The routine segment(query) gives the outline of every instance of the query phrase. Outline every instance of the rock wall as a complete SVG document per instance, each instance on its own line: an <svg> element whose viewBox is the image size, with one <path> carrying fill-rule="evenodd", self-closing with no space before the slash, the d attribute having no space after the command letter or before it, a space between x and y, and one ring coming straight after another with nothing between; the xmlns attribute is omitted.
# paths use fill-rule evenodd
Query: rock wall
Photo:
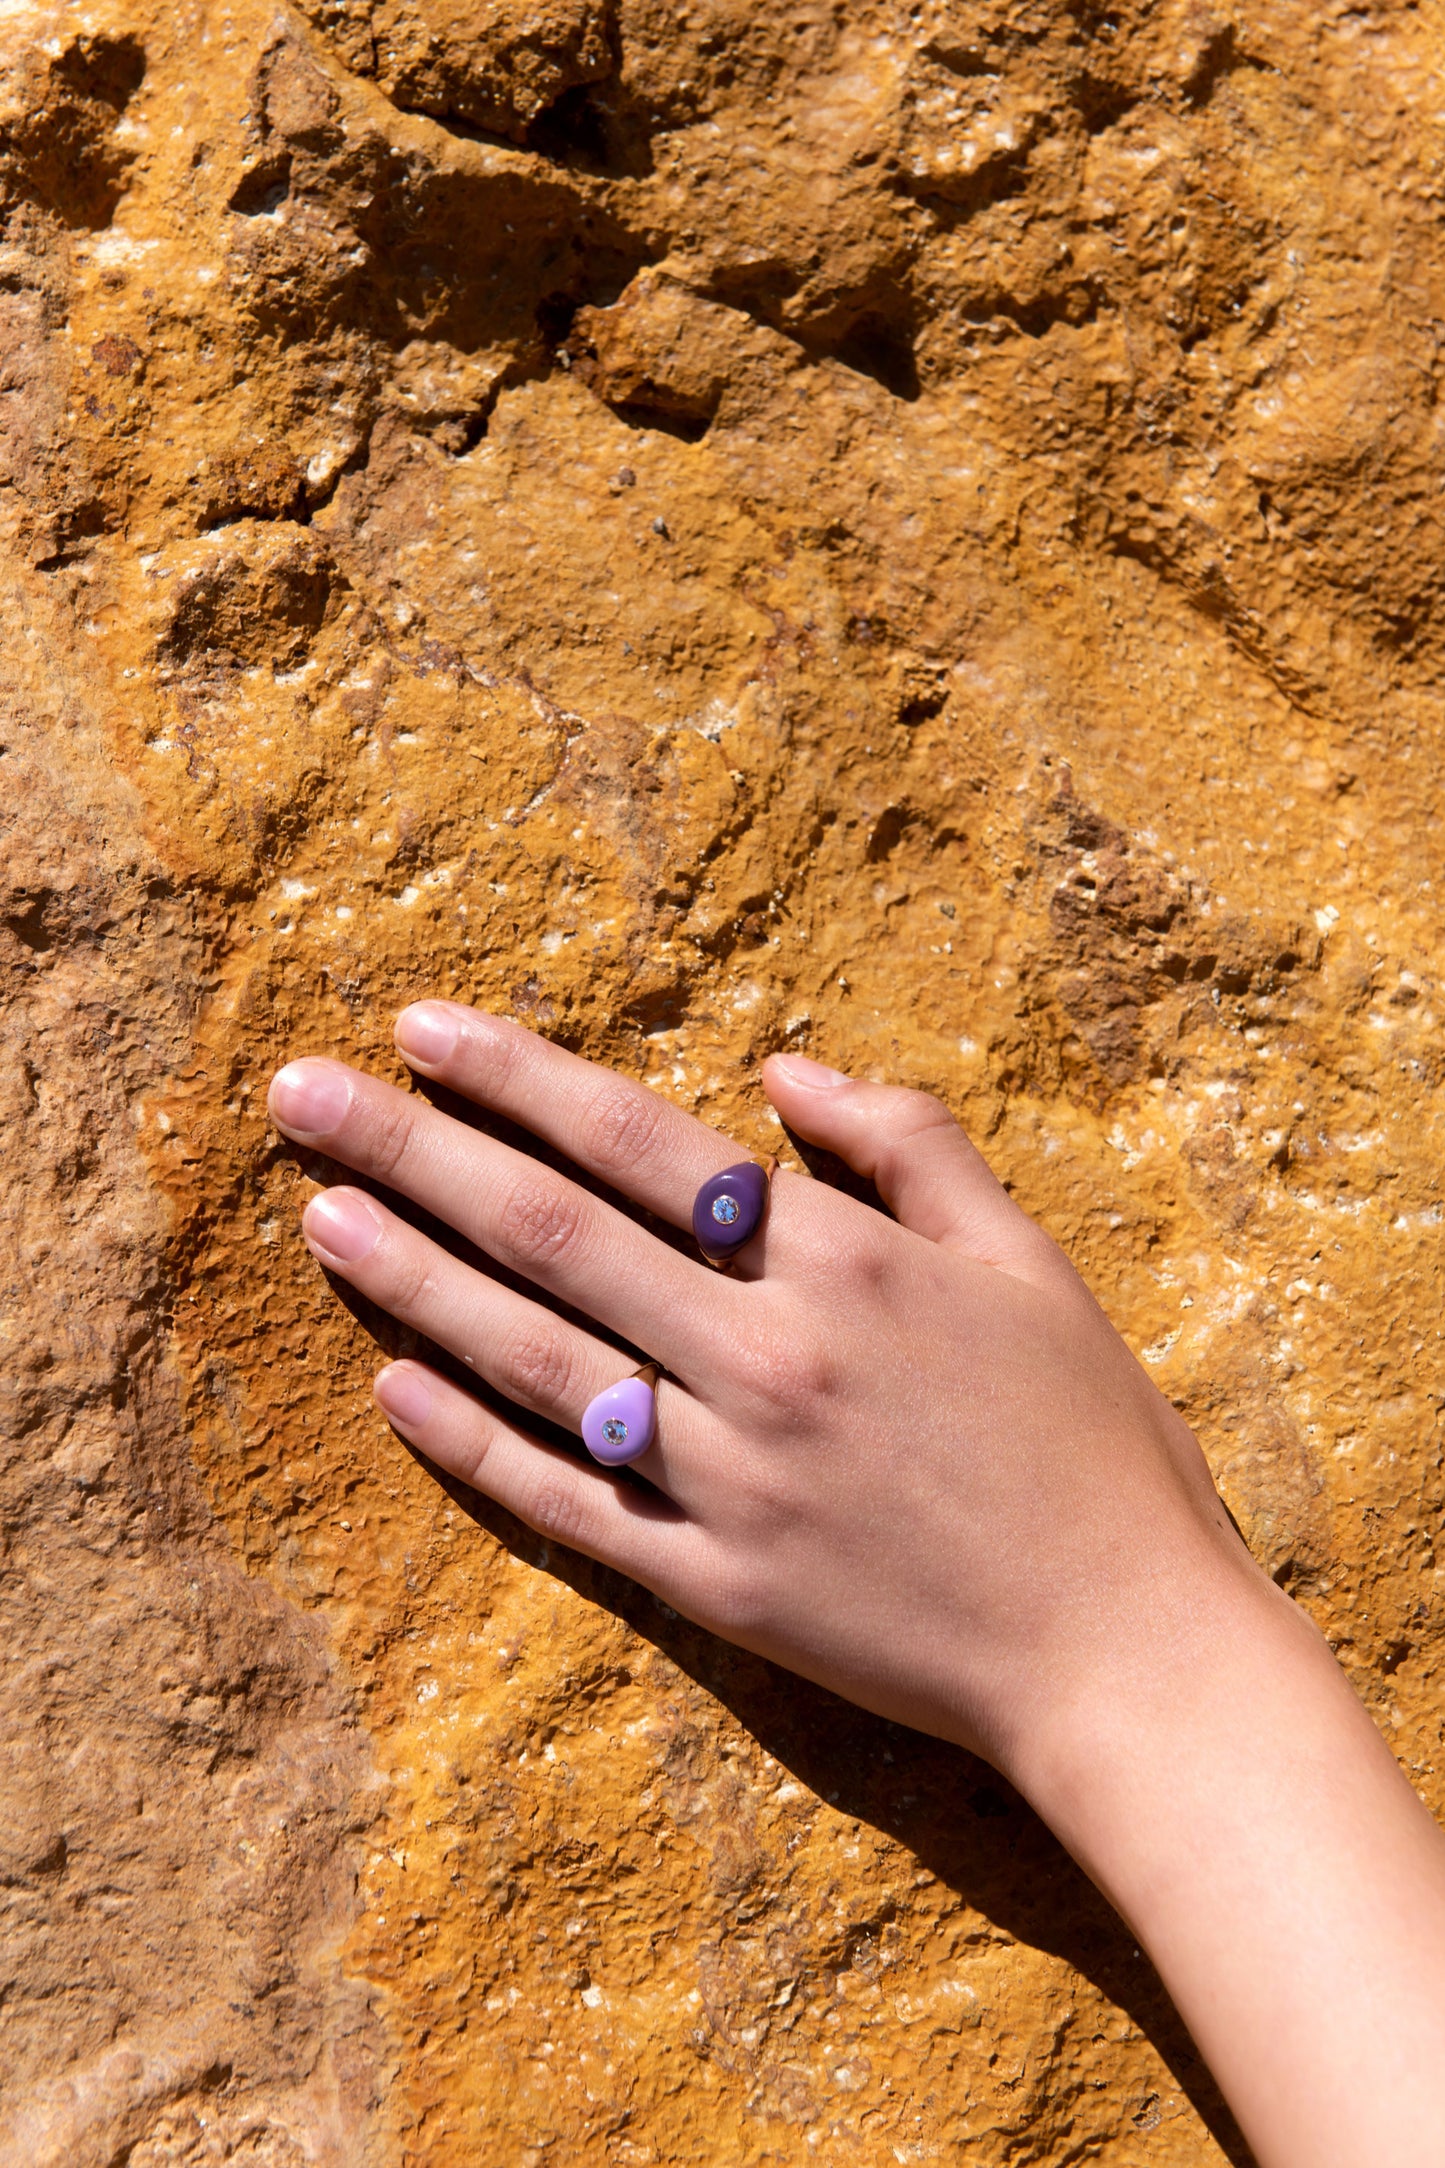
<svg viewBox="0 0 1445 2168"><path fill-rule="evenodd" d="M1193 1420L1255 1552L1321 1621L1422 1793L1441 1805L1441 1152L1442 358L1440 31L1426 9L1331 0L800 0L780 13L725 0L123 0L11 5L0 11L3 980L5 1445L0 2156L7 2168L840 2164L1242 2163L1227 2116L1130 1937L989 1771L738 1655L413 1463L369 1408L368 1378L398 1333L324 1284L294 1232L309 1176L264 1123L265 1078L286 1053L326 1047L394 1073L390 1014L426 989L498 1005L769 1146L755 1061L784 1044L942 1092Z"/></svg>

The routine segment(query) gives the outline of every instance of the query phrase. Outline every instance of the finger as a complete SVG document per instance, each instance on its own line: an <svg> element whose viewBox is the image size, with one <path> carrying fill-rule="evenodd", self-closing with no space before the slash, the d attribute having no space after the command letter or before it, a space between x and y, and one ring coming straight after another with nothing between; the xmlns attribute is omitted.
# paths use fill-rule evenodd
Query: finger
<svg viewBox="0 0 1445 2168"><path fill-rule="evenodd" d="M441 1469L497 1501L535 1531L620 1570L665 1597L682 1586L691 1564L702 1552L701 1530L669 1499L527 1436L425 1364L405 1360L386 1367L374 1382L376 1401L399 1434Z"/></svg>
<svg viewBox="0 0 1445 2168"><path fill-rule="evenodd" d="M677 1253L609 1205L525 1154L469 1129L420 1098L328 1059L312 1058L291 1063L272 1080L269 1103L272 1118L285 1133L402 1192L498 1260L658 1358L690 1383L712 1372L719 1329L739 1301L739 1292L699 1263Z"/></svg>
<svg viewBox="0 0 1445 2168"><path fill-rule="evenodd" d="M689 1227L694 1194L705 1179L749 1156L736 1144L641 1084L572 1054L512 1021L447 1001L429 1000L406 1008L394 1028L398 1047L409 1066L526 1127L613 1187L679 1227Z"/></svg>
<svg viewBox="0 0 1445 2168"><path fill-rule="evenodd" d="M774 1055L764 1064L764 1086L786 1125L829 1151L874 1183L885 1204L903 1226L935 1242L1026 1277L1051 1270L1062 1256L1041 1229L1017 1206L946 1108L926 1092L857 1080L799 1055Z"/></svg>
<svg viewBox="0 0 1445 2168"><path fill-rule="evenodd" d="M632 1365L617 1349L470 1267L360 1190L338 1185L311 1198L301 1222L308 1245L321 1262L376 1304L458 1358L509 1399L535 1414L579 1431L583 1410L595 1395L628 1375ZM652 1447L633 1466L671 1495L699 1435L701 1410L681 1386L669 1380L665 1389L666 1421Z"/></svg>

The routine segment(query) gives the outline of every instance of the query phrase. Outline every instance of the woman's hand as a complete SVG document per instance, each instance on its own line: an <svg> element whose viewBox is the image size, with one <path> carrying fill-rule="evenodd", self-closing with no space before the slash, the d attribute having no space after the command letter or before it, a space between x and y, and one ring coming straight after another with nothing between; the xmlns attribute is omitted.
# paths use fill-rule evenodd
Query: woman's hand
<svg viewBox="0 0 1445 2168"><path fill-rule="evenodd" d="M1130 1355L1057 1247L1015 1205L946 1111L925 1094L848 1080L805 1059L774 1057L763 1082L787 1125L873 1180L897 1222L805 1176L779 1172L763 1230L724 1277L554 1172L389 1085L322 1060L296 1063L276 1078L270 1105L281 1128L414 1199L486 1253L661 1363L657 1442L636 1465L649 1490L535 1441L422 1363L396 1363L377 1382L379 1404L409 1442L541 1531L626 1571L691 1618L877 1711L965 1743L1012 1771L1023 1739L1130 1660L1131 1643L1153 1635L1169 1589L1254 1578L1191 1435ZM569 1054L514 1024L446 1003L421 1003L400 1017L397 1042L414 1069L530 1129L660 1218L687 1229L696 1188L743 1151L647 1089ZM576 1430L587 1401L633 1366L616 1348L462 1263L357 1189L315 1197L303 1223L313 1252L368 1297L465 1361L512 1403Z"/></svg>
<svg viewBox="0 0 1445 2168"><path fill-rule="evenodd" d="M326 1059L294 1062L273 1080L270 1111L282 1131L404 1194L539 1290L535 1301L461 1262L357 1188L325 1190L305 1210L305 1237L327 1268L463 1361L517 1407L576 1430L586 1403L636 1365L617 1339L660 1363L656 1442L624 1477L538 1441L422 1362L392 1363L376 1381L377 1401L407 1441L540 1531L627 1572L691 1618L875 1710L972 1747L1014 1779L1145 1942L1266 2168L1422 2168L1445 2161L1445 1847L1312 1625L1255 1567L1225 1514L1194 1438L1128 1352L1059 1250L1013 1203L944 1109L926 1095L853 1080L789 1055L766 1064L764 1085L787 1126L873 1180L893 1220L813 1180L779 1172L763 1228L724 1277L568 1179L387 1084ZM412 1068L526 1128L662 1220L687 1229L698 1185L742 1156L738 1147L645 1089L499 1019L443 1001L405 1010L396 1039ZM555 1316L546 1296L597 1322L596 1334Z"/></svg>

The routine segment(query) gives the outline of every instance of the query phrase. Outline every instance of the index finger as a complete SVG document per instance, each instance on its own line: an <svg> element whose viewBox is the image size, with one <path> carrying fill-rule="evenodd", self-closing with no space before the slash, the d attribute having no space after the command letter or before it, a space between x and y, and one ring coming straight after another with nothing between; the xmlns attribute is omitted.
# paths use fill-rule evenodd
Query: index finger
<svg viewBox="0 0 1445 2168"><path fill-rule="evenodd" d="M703 1181L738 1161L739 1146L642 1085L562 1049L512 1021L450 1001L428 1000L403 1009L395 1028L396 1045L409 1066L509 1118L560 1149L570 1159L677 1227L690 1227L693 1197Z"/></svg>

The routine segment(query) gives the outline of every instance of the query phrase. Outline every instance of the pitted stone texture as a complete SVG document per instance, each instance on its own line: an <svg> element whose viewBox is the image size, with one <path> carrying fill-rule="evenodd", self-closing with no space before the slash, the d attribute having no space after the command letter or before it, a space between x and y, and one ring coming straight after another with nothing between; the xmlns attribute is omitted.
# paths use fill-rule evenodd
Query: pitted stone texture
<svg viewBox="0 0 1445 2168"><path fill-rule="evenodd" d="M989 1772L768 1671L424 1472L378 1422L368 1378L408 1338L329 1287L296 1238L310 1177L264 1125L265 1075L285 1055L326 1048L396 1074L391 1013L426 991L497 1005L700 1110L746 1154L787 1153L754 1079L774 1046L941 1091L1072 1256L1200 1435L1248 1540L1322 1621L1423 1794L1440 1805L1440 1045L1441 481L1438 33L1423 9L981 0L978 6L619 7L101 0L4 16L0 140L7 301L0 455L9 567L6 749L8 1082L13 1663L1 1840L12 1885L0 2161L514 2164L1110 2163L1189 2168L1240 2156L1206 2078L1125 1931Z"/></svg>
<svg viewBox="0 0 1445 2168"><path fill-rule="evenodd" d="M0 986L3 990L3 1467L6 1572L0 1586L0 1862L7 2045L0 2097L0 2161L23 2168L102 2168L114 2161L231 2159L215 2150L157 2152L158 2132L191 2127L256 2163L353 2163L366 2143L386 2051L360 1983L337 1960L355 1898L351 1849L373 1812L368 1750L320 1627L267 1581L246 1576L207 1504L187 1447L167 1322L180 1293L166 1254L171 1230L141 1149L202 998L206 945L188 901L144 837L141 801L108 767L88 658L69 615L10 569L5 588L7 704L0 761Z"/></svg>

